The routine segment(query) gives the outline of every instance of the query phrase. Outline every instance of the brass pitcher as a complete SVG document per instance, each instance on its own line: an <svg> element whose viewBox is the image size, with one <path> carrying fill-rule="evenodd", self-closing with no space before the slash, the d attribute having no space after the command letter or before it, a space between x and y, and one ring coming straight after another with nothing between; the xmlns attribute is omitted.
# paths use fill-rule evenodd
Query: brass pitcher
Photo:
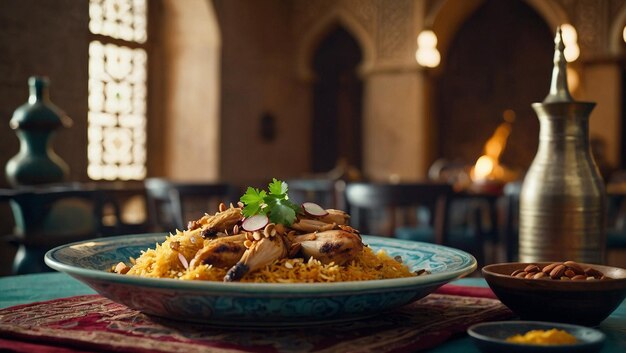
<svg viewBox="0 0 626 353"><path fill-rule="evenodd" d="M570 94L567 84L566 62L563 52L564 46L560 27L558 28L555 40L554 65L549 93L542 103L533 103L532 106L538 116L540 123L540 131L538 151L524 179L520 196L519 233L519 261L527 262L572 260L589 263L600 264L605 262L606 232L605 218L606 210L606 193L603 181L590 149L588 126L589 116L596 103L574 101Z"/></svg>

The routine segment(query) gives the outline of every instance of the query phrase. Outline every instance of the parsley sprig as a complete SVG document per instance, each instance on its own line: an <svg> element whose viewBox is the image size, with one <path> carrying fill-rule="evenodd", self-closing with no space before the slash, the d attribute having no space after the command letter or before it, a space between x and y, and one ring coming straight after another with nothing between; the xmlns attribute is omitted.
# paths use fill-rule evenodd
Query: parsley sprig
<svg viewBox="0 0 626 353"><path fill-rule="evenodd" d="M258 214L268 215L270 222L280 224L291 225L296 218L296 213L300 208L289 200L288 195L288 183L273 178L273 180L268 186L269 194L264 190L260 190L252 187L248 187L245 194L239 199L244 205L242 212L245 217L249 217Z"/></svg>

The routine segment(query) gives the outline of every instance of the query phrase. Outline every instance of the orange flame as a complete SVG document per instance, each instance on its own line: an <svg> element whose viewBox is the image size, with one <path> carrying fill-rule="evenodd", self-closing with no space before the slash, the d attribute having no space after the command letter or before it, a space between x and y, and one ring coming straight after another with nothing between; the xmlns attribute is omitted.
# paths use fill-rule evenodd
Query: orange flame
<svg viewBox="0 0 626 353"><path fill-rule="evenodd" d="M515 112L511 110L507 110L503 113L504 121L496 129L491 137L487 141L484 147L483 155L479 157L475 164L470 171L470 176L473 181L502 180L507 179L507 172L499 162L500 157L506 146L508 138L512 129L512 124L515 119Z"/></svg>

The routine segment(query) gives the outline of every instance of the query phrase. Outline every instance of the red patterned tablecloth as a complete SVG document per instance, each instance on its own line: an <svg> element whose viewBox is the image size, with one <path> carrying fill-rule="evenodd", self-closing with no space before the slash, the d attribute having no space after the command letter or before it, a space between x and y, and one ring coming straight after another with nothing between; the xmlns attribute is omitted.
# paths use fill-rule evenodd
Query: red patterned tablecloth
<svg viewBox="0 0 626 353"><path fill-rule="evenodd" d="M512 313L496 299L488 288L468 287L446 285L427 297L399 309L364 320L308 327L272 329L230 329L172 321L148 316L97 295L85 295L17 306L0 310L0 349L31 353L56 352L60 353L98 351L131 352L179 352L183 353L204 352L343 352L413 352L431 348L466 330L470 325L480 322L506 319L512 317Z"/></svg>

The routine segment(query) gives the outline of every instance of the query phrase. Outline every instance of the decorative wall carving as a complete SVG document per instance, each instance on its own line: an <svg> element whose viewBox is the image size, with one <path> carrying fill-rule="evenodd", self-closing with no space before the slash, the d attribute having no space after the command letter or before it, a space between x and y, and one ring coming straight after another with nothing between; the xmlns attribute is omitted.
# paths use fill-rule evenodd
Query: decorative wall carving
<svg viewBox="0 0 626 353"><path fill-rule="evenodd" d="M342 0L338 1L326 0L298 0L293 3L293 15L292 19L296 42L300 42L304 39L312 39L306 34L326 19L330 14L339 12L348 16L365 30L366 34L375 47L373 51L375 54L374 65L383 63L387 66L414 62L415 39L416 35L412 29L414 0L396 0L392 1L380 0ZM309 43L314 46L318 43ZM361 42L361 47L366 44ZM363 50L368 51L368 47ZM311 50L311 54L315 51Z"/></svg>
<svg viewBox="0 0 626 353"><path fill-rule="evenodd" d="M410 28L412 10L412 2L408 0L398 0L396 1L388 1L384 2L384 6L380 6L378 13L379 18L377 32L377 42L378 56L382 59L401 60L408 55L411 57L409 47L409 43L414 41L416 34L406 33Z"/></svg>
<svg viewBox="0 0 626 353"><path fill-rule="evenodd" d="M559 0L560 6L567 12L578 32L578 40L581 51L581 59L586 60L592 60L596 58L605 58L615 54L615 50L611 48L612 41L616 40L611 30L615 25L623 27L626 23L616 24L615 21L620 21L620 14L626 4L623 0Z"/></svg>
<svg viewBox="0 0 626 353"><path fill-rule="evenodd" d="M586 58L601 54L606 51L606 35L608 28L608 22L607 1L603 0L598 1L594 0L579 0L575 7L575 22L578 32L578 41L581 48L581 56Z"/></svg>
<svg viewBox="0 0 626 353"><path fill-rule="evenodd" d="M376 21L377 5L374 1L351 0L346 0L345 3L349 9L353 10L356 19L365 27L373 31L374 27L375 29Z"/></svg>
<svg viewBox="0 0 626 353"><path fill-rule="evenodd" d="M343 0L339 1L329 0L318 0L314 1L306 0L298 0L294 2L293 17L294 32L301 35L314 26L316 22L323 18L327 14L339 10L343 10L348 13L373 36L375 34L376 22L377 2L373 1L351 0Z"/></svg>

